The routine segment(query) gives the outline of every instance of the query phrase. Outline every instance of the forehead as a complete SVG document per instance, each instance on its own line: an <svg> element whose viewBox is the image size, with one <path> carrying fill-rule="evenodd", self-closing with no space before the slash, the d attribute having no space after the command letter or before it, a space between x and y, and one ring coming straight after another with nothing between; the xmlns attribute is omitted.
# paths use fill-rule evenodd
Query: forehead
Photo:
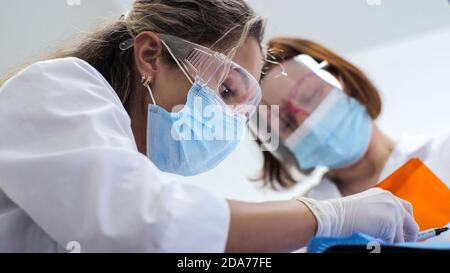
<svg viewBox="0 0 450 273"><path fill-rule="evenodd" d="M303 65L292 59L291 59L273 67L273 68L269 70L262 81L261 85L264 99L267 103L272 104L278 104L282 98L288 96L288 94L294 85L303 77L307 76L311 71L310 69Z"/></svg>
<svg viewBox="0 0 450 273"><path fill-rule="evenodd" d="M300 60L292 59L279 64L270 69L262 81L261 85L263 96L263 101L267 104L271 104L280 105L283 99L292 99L302 97L303 101L306 96L318 95L322 96L326 96L335 86L339 87L339 83L332 75L325 71L304 63Z"/></svg>

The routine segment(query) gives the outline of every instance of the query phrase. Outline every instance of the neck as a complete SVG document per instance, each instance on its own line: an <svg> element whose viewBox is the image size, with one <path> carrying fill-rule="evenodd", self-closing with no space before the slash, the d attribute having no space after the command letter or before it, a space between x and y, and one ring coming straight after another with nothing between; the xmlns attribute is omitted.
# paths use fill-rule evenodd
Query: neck
<svg viewBox="0 0 450 273"><path fill-rule="evenodd" d="M374 125L371 141L368 150L361 160L349 167L337 170L331 170L328 174L329 178L336 183L341 192L345 196L350 195L364 191L373 187L377 184L381 173L394 148L395 144L390 138L385 135Z"/></svg>
<svg viewBox="0 0 450 273"><path fill-rule="evenodd" d="M147 126L148 104L150 103L145 91L141 85L137 85L134 90L131 94L129 100L127 104L127 110L130 116L131 120L131 125L136 144L139 152L145 155L146 154L147 136L147 131L146 124Z"/></svg>

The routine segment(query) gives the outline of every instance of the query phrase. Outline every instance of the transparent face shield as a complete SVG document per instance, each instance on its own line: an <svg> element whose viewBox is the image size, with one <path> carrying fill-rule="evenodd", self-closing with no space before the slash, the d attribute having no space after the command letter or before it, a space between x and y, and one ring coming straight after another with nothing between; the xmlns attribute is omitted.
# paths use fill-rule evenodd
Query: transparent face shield
<svg viewBox="0 0 450 273"><path fill-rule="evenodd" d="M223 105L225 109L233 114L238 114L248 118L254 114L261 100L261 88L258 81L245 69L238 65L225 55L205 47L174 36L162 34L158 34L163 44L183 72L192 84L199 84L207 88L213 93L218 105ZM120 49L125 50L131 48L134 41L130 39L121 44Z"/></svg>
<svg viewBox="0 0 450 273"><path fill-rule="evenodd" d="M275 67L268 72L262 81L261 85L263 92L262 104L270 106L271 111L258 111L258 115L253 118L250 123L250 127L254 134L257 134L262 143L263 148L272 153L276 158L285 163L296 165L300 168L296 162L295 157L286 146L286 142L293 133L297 131L307 119L311 118L318 108L332 92L341 92L339 82L328 72L322 69L326 64L320 65L307 55L300 55ZM278 142L273 139L278 138Z"/></svg>

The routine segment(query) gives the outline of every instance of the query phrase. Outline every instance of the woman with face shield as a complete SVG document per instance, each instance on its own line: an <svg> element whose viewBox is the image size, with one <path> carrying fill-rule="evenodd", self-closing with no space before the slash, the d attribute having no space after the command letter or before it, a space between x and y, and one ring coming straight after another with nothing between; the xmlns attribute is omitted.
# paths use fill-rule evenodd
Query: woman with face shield
<svg viewBox="0 0 450 273"><path fill-rule="evenodd" d="M71 47L64 48L45 61L35 63L16 73L1 85L0 98L0 251L37 252L63 251L69 242L78 242L82 252L191 252L254 251L285 252L301 248L315 235L343 236L360 231L388 241L415 240L418 228L412 219L409 205L381 190L333 201L295 200L258 203L247 203L224 199L191 185L181 183L171 174L194 175L214 168L235 149L245 125L262 98L259 80L261 72L263 23L242 0L219 1L213 0L140 0L135 2L129 14L85 37ZM366 215L367 208L373 213Z"/></svg>
<svg viewBox="0 0 450 273"><path fill-rule="evenodd" d="M307 197L321 200L339 198L362 192L377 186L390 191L399 197L413 203L415 218L422 230L445 225L450 222L450 207L446 206L450 193L449 186L450 174L445 166L449 161L448 138L442 137L427 142L415 137L404 137L395 141L391 139L379 129L375 121L381 111L381 100L377 89L361 71L347 61L317 43L305 40L290 38L277 38L269 42L270 56L265 75L262 81L263 103L270 105L279 105L279 122L272 131L279 134L281 144L277 147L271 147L269 142L260 137L260 142L265 149L264 158L263 181L275 188L292 186L320 167L326 167L326 172L319 184L307 193Z"/></svg>

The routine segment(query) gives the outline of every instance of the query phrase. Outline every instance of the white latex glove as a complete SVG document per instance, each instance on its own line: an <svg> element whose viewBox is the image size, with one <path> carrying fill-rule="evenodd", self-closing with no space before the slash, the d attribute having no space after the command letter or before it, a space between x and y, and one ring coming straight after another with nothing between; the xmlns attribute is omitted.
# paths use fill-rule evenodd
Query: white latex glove
<svg viewBox="0 0 450 273"><path fill-rule="evenodd" d="M415 241L419 232L419 228L412 215L412 208L411 204L396 197L391 193L378 188L375 188L358 194L339 199L334 199L325 201L321 201L307 198L296 198L301 201L312 211L318 222L318 228L316 236L337 237L345 237L357 232L361 232L390 243L394 242Z"/></svg>

